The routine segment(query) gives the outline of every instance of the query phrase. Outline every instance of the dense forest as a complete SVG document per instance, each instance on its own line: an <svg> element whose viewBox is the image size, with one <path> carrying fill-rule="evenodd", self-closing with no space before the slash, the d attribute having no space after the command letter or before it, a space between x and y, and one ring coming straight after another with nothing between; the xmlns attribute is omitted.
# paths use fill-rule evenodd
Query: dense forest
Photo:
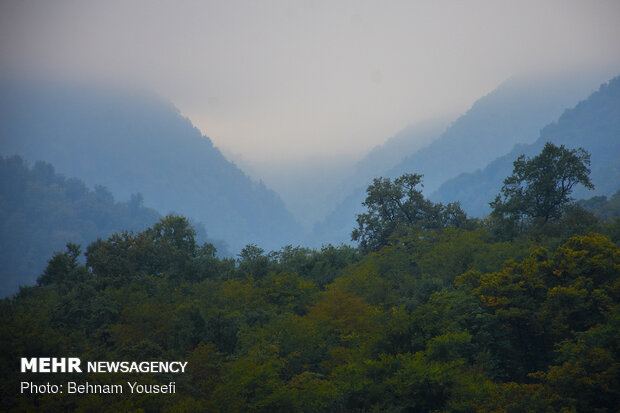
<svg viewBox="0 0 620 413"><path fill-rule="evenodd" d="M17 295L1 301L0 367L4 408L9 411L174 411L427 412L615 412L620 398L620 222L617 196L575 203L571 194L578 184L590 187L590 156L586 151L547 144L536 157L519 156L492 204L492 213L484 220L468 217L458 204L433 203L421 194L422 175L406 174L396 179L376 178L367 189L363 213L359 214L353 236L360 248L325 246L319 250L288 246L269 253L249 243L236 258L218 258L213 244L199 244L187 218L169 214L142 232L123 231L84 247L69 243L65 251L54 254L34 287L22 287ZM15 390L23 380L42 382L69 379L72 375L17 374L19 358L43 355L74 356L86 360L188 360L188 373L181 375L84 374L80 378L92 383L119 383L132 377L144 383L177 381L176 395L18 395Z"/></svg>

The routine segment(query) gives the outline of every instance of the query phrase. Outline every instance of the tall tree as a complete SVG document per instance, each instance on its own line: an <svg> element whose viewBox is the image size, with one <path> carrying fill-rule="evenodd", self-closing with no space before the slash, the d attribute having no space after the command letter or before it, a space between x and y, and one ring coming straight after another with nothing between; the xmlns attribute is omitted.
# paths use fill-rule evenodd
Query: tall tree
<svg viewBox="0 0 620 413"><path fill-rule="evenodd" d="M491 216L504 230L514 231L529 225L537 221L544 224L550 221L556 221L562 218L568 205L572 203L571 194L576 185L581 184L590 189L594 188L589 176L590 154L582 148L574 149L568 149L562 145L558 147L548 141L540 154L532 158L527 158L523 154L513 163L514 167L512 175L506 178L500 194L490 204L493 210Z"/></svg>
<svg viewBox="0 0 620 413"><path fill-rule="evenodd" d="M368 212L357 216L358 228L353 231L351 237L355 241L359 241L360 249L365 252L375 251L388 243L388 239L394 234L413 229L439 229L449 226L460 227L465 226L469 222L458 202L444 205L440 203L436 204L425 198L417 185L421 186L422 174L405 174L393 181L388 178L375 178L373 182L367 189L367 199L361 204L368 208Z"/></svg>

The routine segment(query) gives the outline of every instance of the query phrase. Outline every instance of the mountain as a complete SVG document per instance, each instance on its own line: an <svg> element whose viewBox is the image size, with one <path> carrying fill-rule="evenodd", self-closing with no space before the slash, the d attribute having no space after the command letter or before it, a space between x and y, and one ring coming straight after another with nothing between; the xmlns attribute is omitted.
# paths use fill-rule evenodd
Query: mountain
<svg viewBox="0 0 620 413"><path fill-rule="evenodd" d="M337 203L333 198L337 188L339 188L344 177L348 176L352 171L357 157L340 154L331 154L327 152L322 156L315 156L304 159L287 159L276 162L269 160L249 160L237 154L224 152L228 159L233 161L250 176L265 183L265 185L277 192L290 212L303 227L305 232L310 232L314 224L332 210Z"/></svg>
<svg viewBox="0 0 620 413"><path fill-rule="evenodd" d="M20 285L32 284L45 268L47 260L54 251L64 250L66 242L71 242L80 245L84 248L99 237L104 238L122 230L142 231L155 223L160 217L159 213L142 205L142 197L138 194L133 195L129 202L115 202L113 196L105 187L97 186L92 191L80 180L57 175L52 165L40 161L30 167L18 156L5 158L0 157L0 263L0 297L16 292Z"/></svg>
<svg viewBox="0 0 620 413"><path fill-rule="evenodd" d="M434 119L408 125L384 143L375 147L365 156L355 164L354 171L351 176L346 179L337 192L347 194L347 189L367 186L371 182L373 178L387 174L394 166L399 164L410 154L414 153L429 144L440 136L446 129L449 125L449 119Z"/></svg>
<svg viewBox="0 0 620 413"><path fill-rule="evenodd" d="M444 183L430 198L436 201L449 202L453 200L460 200L464 209L471 215L482 216L491 212L488 204L500 190L505 177L511 174L514 160L522 154L532 157L540 152L547 141L570 148L584 147L591 155L591 179L595 186L595 191L588 191L582 187L577 189L573 194L575 198L588 198L594 195L613 195L620 187L620 76L603 85L594 93L571 109L565 111L558 120L542 129L537 140L533 144L516 146L512 151L490 163L483 169L461 175Z"/></svg>
<svg viewBox="0 0 620 413"><path fill-rule="evenodd" d="M226 240L234 251L249 243L257 243L266 248L278 248L298 237L299 227L276 193L267 189L262 183L253 182L247 175L222 155L209 138L205 136L169 102L146 92L109 87L79 86L56 82L3 82L0 86L0 153L7 155L17 154L29 161L43 160L52 163L61 174L82 178L88 186L105 185L120 199L128 199L132 193L141 193L148 204L162 213L173 211L191 217L204 225L210 237Z"/></svg>
<svg viewBox="0 0 620 413"><path fill-rule="evenodd" d="M406 173L423 173L424 194L430 195L445 181L466 172L473 172L509 151L516 143L532 143L536 138L541 128L558 117L562 111L593 91L600 82L601 74L597 72L586 75L582 73L578 75L532 76L514 77L501 84L492 92L476 101L469 110L455 121L436 139L426 146L405 157L402 161L385 172L381 176L394 178ZM355 226L355 215L362 211L361 203L365 198L365 189L371 180L360 186L348 188L348 195L324 220L315 226L313 239L335 243L348 241L350 233Z"/></svg>
<svg viewBox="0 0 620 413"><path fill-rule="evenodd" d="M559 117L564 110L592 92L601 82L598 77L586 76L576 77L572 75L555 77L545 76L538 77L528 76L511 78L500 85L492 92L478 100L464 115L460 117L435 141L406 158L388 172L388 176L399 176L404 173L416 172L424 174L425 193L430 194L444 182L464 172L470 172L482 167L511 150L515 144L532 143L536 138L541 128Z"/></svg>

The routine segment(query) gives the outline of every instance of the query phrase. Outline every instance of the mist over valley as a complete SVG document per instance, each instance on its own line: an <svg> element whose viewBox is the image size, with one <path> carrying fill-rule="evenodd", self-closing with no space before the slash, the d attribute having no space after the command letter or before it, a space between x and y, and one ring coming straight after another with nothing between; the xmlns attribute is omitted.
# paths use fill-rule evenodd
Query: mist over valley
<svg viewBox="0 0 620 413"><path fill-rule="evenodd" d="M618 0L469 1L423 0L413 2L246 0L189 2L136 0L86 2L5 0L0 3L0 389L2 411L279 412L617 412L620 394L620 22Z"/></svg>

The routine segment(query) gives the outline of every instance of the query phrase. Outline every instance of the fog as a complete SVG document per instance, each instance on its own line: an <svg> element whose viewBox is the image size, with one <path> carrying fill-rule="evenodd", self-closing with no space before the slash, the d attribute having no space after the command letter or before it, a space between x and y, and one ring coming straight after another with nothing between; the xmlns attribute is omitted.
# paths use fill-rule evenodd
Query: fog
<svg viewBox="0 0 620 413"><path fill-rule="evenodd" d="M88 83L109 83L151 90L172 101L226 156L256 180L277 191L298 220L308 229L346 196L356 162L409 125L420 125L437 118L453 120L508 78L525 74L585 73L594 68L613 74L620 72L620 4L616 1L513 1L418 1L414 2L332 1L289 2L285 1L60 1L4 1L0 6L0 74L3 78L46 77ZM418 135L418 147L427 143L428 136Z"/></svg>
<svg viewBox="0 0 620 413"><path fill-rule="evenodd" d="M620 60L620 4L616 1L533 1L503 2L489 1L345 2L231 1L227 2L177 1L3 1L0 12L0 66L3 76L28 73L83 79L104 79L148 87L171 99L216 145L253 163L258 173L267 173L265 165L284 164L328 155L358 157L411 123L467 109L471 103L512 75L594 65L617 65Z"/></svg>

